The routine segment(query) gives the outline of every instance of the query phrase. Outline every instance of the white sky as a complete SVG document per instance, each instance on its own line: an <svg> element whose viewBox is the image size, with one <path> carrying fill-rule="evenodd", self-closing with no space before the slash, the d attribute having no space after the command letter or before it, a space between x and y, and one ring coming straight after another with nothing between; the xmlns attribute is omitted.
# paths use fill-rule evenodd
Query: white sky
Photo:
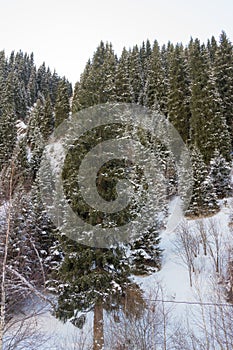
<svg viewBox="0 0 233 350"><path fill-rule="evenodd" d="M93 53L101 40L112 42L115 52L119 55L124 45L128 48L136 44L140 45L148 37L152 43L156 38L161 45L170 41L174 43L181 42L187 44L191 36L200 38L204 42L213 35L218 39L221 31L225 30L229 38L233 42L233 0L227 0L35 0L0 0L1 19L0 24L0 49L5 49L7 56L13 50L17 51L20 49L27 53L35 52L35 61L38 67L44 60L51 69L55 68L59 75L64 75L73 82L77 81L89 57L92 57Z"/></svg>

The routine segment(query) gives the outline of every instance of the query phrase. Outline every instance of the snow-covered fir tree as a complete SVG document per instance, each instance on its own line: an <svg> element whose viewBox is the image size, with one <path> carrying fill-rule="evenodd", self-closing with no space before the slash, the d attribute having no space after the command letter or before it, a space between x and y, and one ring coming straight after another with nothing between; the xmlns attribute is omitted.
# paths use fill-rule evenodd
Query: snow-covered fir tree
<svg viewBox="0 0 233 350"><path fill-rule="evenodd" d="M171 55L169 77L168 107L168 119L174 126L177 130L181 136L184 142L188 142L190 138L190 119L191 115L190 106L190 99L189 76L187 64L187 59L186 59L183 46L177 44L174 50Z"/></svg>
<svg viewBox="0 0 233 350"><path fill-rule="evenodd" d="M195 146L191 152L192 166L193 188L190 203L185 215L193 217L197 216L204 216L214 214L219 208L217 201L217 196L214 190L213 179L209 176L207 166L206 167L202 154Z"/></svg>
<svg viewBox="0 0 233 350"><path fill-rule="evenodd" d="M220 43L216 50L214 66L213 68L215 72L217 85L220 96L222 100L222 108L224 117L226 121L232 138L233 134L233 124L232 120L233 116L233 69L232 65L233 57L233 49L232 44L228 38L225 32L222 32L220 36Z"/></svg>
<svg viewBox="0 0 233 350"><path fill-rule="evenodd" d="M210 167L209 174L212 180L213 185L215 191L218 198L221 199L225 197L229 197L232 193L231 178L231 166L221 154L218 150L215 150L213 157L210 162Z"/></svg>
<svg viewBox="0 0 233 350"><path fill-rule="evenodd" d="M54 110L55 114L55 127L57 127L65 120L69 117L70 109L69 92L67 84L65 80L61 80L59 83L57 93Z"/></svg>

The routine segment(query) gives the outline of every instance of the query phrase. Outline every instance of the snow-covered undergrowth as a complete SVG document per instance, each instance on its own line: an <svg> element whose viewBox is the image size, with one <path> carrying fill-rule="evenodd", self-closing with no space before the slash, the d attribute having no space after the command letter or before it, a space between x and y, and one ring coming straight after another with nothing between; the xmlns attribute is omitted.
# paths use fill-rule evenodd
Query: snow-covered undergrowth
<svg viewBox="0 0 233 350"><path fill-rule="evenodd" d="M219 277L226 272L226 265L230 250L233 246L232 235L229 224L229 220L232 209L231 204L232 199L221 201L221 210L215 215L211 217L194 220L185 219L171 232L164 231L161 235L161 242L160 246L163 251L162 267L160 271L147 277L137 279L145 291L149 291L155 281L160 281L167 293L173 300L182 301L196 301L194 293L195 285L201 284L203 292L205 288L209 289L215 277ZM179 228L184 225L187 226L190 233L196 238L197 242L190 242L190 244L196 244L198 247L193 247L193 251L196 248L197 254L193 257L194 271L192 273L193 287L190 286L187 263L183 260L185 259L182 245L178 237ZM210 227L214 225L219 245L219 270L219 274L216 274L215 263L210 251L212 247L213 255L217 256L216 245L214 241L213 232L210 232ZM207 235L206 239L207 249L206 256L204 253L203 243L199 231L201 224ZM210 296L208 292L204 300L209 301Z"/></svg>
<svg viewBox="0 0 233 350"><path fill-rule="evenodd" d="M9 329L5 335L5 349L30 350L75 350L73 349L82 350L86 350L91 349L92 339L93 336L92 329L93 316L91 312L87 315L84 328L80 330L74 326L69 322L63 323L56 318L51 314L51 307L47 304L43 303L41 300L34 296L29 298L25 305L19 314L12 318L8 325Z"/></svg>
<svg viewBox="0 0 233 350"><path fill-rule="evenodd" d="M232 198L220 201L221 210L212 217L193 220L184 219L172 232L164 231L161 235L161 247L163 251L162 267L160 271L149 276L136 279L144 291L149 304L156 302L153 298L154 291L159 285L160 293L156 293L157 304L162 303L166 312L167 337L176 336L170 341L154 348L159 349L175 349L182 345L182 349L189 349L192 345L194 350L203 349L232 349L232 331L233 309L231 304L227 302L227 280L229 276L229 263L233 247L232 235L233 231L230 222L232 211ZM184 235L188 239L183 239ZM164 339L164 335L160 336Z"/></svg>
<svg viewBox="0 0 233 350"><path fill-rule="evenodd" d="M135 282L140 286L144 293L143 298L148 306L143 317L143 326L137 322L132 327L132 320L122 318L113 323L110 316L105 313L105 322L106 350L112 349L112 342L129 340L128 350L132 349L137 350L148 349L153 350L178 349L180 343L182 350L189 349L192 345L194 350L205 349L232 349L232 306L226 302L226 284L229 259L233 248L231 224L229 225L232 209L232 198L220 202L221 210L212 217L195 220L184 219L173 231L169 230L161 233L161 247L163 251L162 266L160 271L147 276L140 276L134 277ZM92 311L88 314L84 327L80 330L69 322L64 324L51 315L50 310L46 309L35 316L35 325L37 333L46 340L40 345L31 345L20 349L49 349L54 350L91 349L93 316ZM146 338L143 349L141 342L144 335L138 335L140 341L134 339L144 328ZM183 240L184 233L189 239ZM171 202L170 211L174 210Z"/></svg>

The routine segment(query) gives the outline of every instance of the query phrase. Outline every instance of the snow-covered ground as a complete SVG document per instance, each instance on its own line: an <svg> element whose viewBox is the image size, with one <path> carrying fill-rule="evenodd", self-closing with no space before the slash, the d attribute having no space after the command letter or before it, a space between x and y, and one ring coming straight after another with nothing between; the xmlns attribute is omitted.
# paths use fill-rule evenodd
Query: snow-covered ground
<svg viewBox="0 0 233 350"><path fill-rule="evenodd" d="M45 305L41 300L36 297L32 297L32 299L29 299L22 311L26 311L18 315L12 320L12 324L5 336L6 348L7 350L8 339L16 337L19 330L23 335L23 341L19 341L19 345L15 349L26 350L63 350L88 349L92 342L93 335L92 330L93 316L92 312L86 315L86 320L84 328L81 330L74 326L71 322L64 323L60 321L51 314L50 307ZM29 319L25 319L25 315L30 315Z"/></svg>
<svg viewBox="0 0 233 350"><path fill-rule="evenodd" d="M161 235L161 247L163 251L162 267L160 271L145 277L136 277L135 280L145 292L146 298L153 300L153 292L160 284L162 291L159 296L156 294L158 301L164 300L165 309L169 310L169 316L172 322L186 329L186 335L188 339L190 330L200 341L203 347L194 347L194 349L233 349L231 340L227 340L228 336L232 333L232 327L228 328L230 323L232 323L232 318L227 311L232 311L232 306L226 302L226 282L229 254L232 256L232 229L229 223L232 212L232 199L220 201L221 210L214 216L197 220L190 220L184 219L183 223L188 225L189 229L194 235L197 230L197 225L201 222L208 232L209 225L213 225L219 244L219 258L220 271L216 274L216 266L214 260L216 257L216 248L214 239L211 235L207 237L209 246L213 251L213 258L207 248L207 255L204 254L203 248L201 242L199 244L200 248L197 257L194 258L194 264L195 272L192 272L192 288L190 285L188 266L183 262L181 251L177 250L177 235L178 227L173 231L164 231ZM208 341L216 334L216 340Z"/></svg>
<svg viewBox="0 0 233 350"><path fill-rule="evenodd" d="M143 289L148 292L152 288L155 283L160 282L165 290L168 297L175 301L191 301L195 302L196 298L194 294L195 284L201 281L203 290L206 285L207 289L212 283L214 275L215 276L213 263L208 255L206 257L201 250L199 255L195 260L195 264L197 272L193 274L194 288L190 287L188 272L187 267L179 255L175 246L177 237L176 228L172 231L165 230L161 235L161 241L160 246L163 251L162 266L161 270L158 272L142 278L136 278L137 282L140 283ZM220 202L221 210L215 215L210 218L205 218L201 219L204 225L208 225L209 220L214 220L215 224L219 226L220 232L221 247L223 251L227 247L233 246L233 241L231 244L231 233L229 229L229 218L232 211L231 204L232 200L230 197L224 205L225 200ZM198 220L191 220L185 219L183 220L189 224L191 230L194 229ZM173 210L172 205L170 210Z"/></svg>

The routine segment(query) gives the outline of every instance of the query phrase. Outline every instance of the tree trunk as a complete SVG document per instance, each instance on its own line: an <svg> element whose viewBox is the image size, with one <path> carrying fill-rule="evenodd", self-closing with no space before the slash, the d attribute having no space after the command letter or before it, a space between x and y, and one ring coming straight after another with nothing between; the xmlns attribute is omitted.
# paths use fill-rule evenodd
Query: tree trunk
<svg viewBox="0 0 233 350"><path fill-rule="evenodd" d="M103 305L101 301L97 302L96 303L94 309L94 321L93 340L93 350L103 350L104 348L104 333L103 314Z"/></svg>
<svg viewBox="0 0 233 350"><path fill-rule="evenodd" d="M12 161L11 168L11 175L9 185L9 201L7 209L6 218L6 232L4 246L4 254L2 264L1 272L2 276L1 277L1 291L0 300L1 304L0 311L0 350L4 349L3 348L3 337L5 329L6 309L6 269L7 267L8 249L10 235L11 217L12 195L12 186L14 171L14 164Z"/></svg>
<svg viewBox="0 0 233 350"><path fill-rule="evenodd" d="M189 277L190 287L192 287L192 270L190 265L188 268Z"/></svg>

